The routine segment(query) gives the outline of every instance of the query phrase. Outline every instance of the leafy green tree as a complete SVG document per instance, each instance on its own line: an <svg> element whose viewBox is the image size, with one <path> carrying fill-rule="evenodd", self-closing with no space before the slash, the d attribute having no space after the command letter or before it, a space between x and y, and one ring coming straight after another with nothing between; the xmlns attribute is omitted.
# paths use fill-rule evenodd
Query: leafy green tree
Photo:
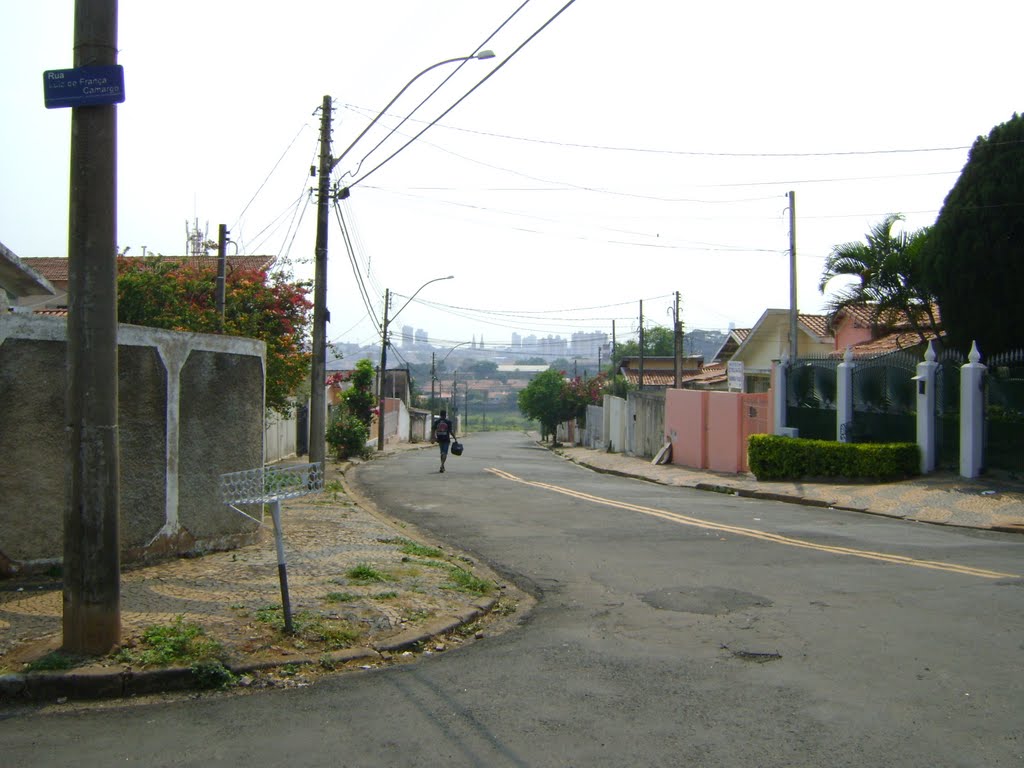
<svg viewBox="0 0 1024 768"><path fill-rule="evenodd" d="M337 459L341 460L362 457L368 453L366 447L369 437L369 426L348 410L347 406L342 405L332 410L330 422L327 428L325 439Z"/></svg>
<svg viewBox="0 0 1024 768"><path fill-rule="evenodd" d="M1021 346L1024 315L1024 180L1024 117L1015 114L1008 122L995 126L987 137L977 137L960 176L946 198L931 232L924 254L924 267L940 306L943 324L953 345L965 350L974 340L987 355Z"/></svg>
<svg viewBox="0 0 1024 768"><path fill-rule="evenodd" d="M543 439L549 435L554 436L558 424L570 416L563 397L564 374L551 368L535 376L525 388L518 394L517 403L520 411L526 418L539 422Z"/></svg>
<svg viewBox="0 0 1024 768"><path fill-rule="evenodd" d="M363 358L358 361L349 379L351 385L341 394L341 398L348 413L368 427L371 423L374 409L377 403L373 388L375 377L375 370L373 364L370 360Z"/></svg>
<svg viewBox="0 0 1024 768"><path fill-rule="evenodd" d="M662 326L654 326L645 328L644 337L645 356L655 356L670 357L674 355L674 335L672 329Z"/></svg>
<svg viewBox="0 0 1024 768"><path fill-rule="evenodd" d="M493 361L485 360L476 362L471 365L470 369L477 378L482 379L493 379L498 369L498 364Z"/></svg>
<svg viewBox="0 0 1024 768"><path fill-rule="evenodd" d="M312 305L307 298L310 288L308 282L294 282L286 275L256 270L234 269L226 274L223 333L263 340L267 349L266 404L268 408L285 415L292 411L291 396L307 383L311 355L307 333ZM124 323L182 331L214 333L222 330L216 304L216 269L187 261L120 257L118 261L118 321Z"/></svg>
<svg viewBox="0 0 1024 768"><path fill-rule="evenodd" d="M674 355L674 335L672 329L662 326L645 326L644 333L644 355L648 357L670 357ZM632 339L628 341L616 344L612 366L612 371L618 371L626 358L637 358L640 353L639 340Z"/></svg>
<svg viewBox="0 0 1024 768"><path fill-rule="evenodd" d="M577 377L564 383L563 390L563 397L565 401L565 410L573 414L568 418L575 418L581 426L585 425L586 419L587 406L596 405L601 402L606 378L602 375L587 378Z"/></svg>
<svg viewBox="0 0 1024 768"><path fill-rule="evenodd" d="M830 299L828 309L832 315L852 305L866 305L872 309L874 322L883 325L891 324L898 318L905 318L924 342L924 328L937 329L937 320L933 311L934 298L927 288L923 270L922 251L928 236L928 228L910 232L893 233L893 226L904 218L901 214L889 214L873 227L862 242L850 242L835 246L826 259L818 289L823 293L835 277L855 278L854 282L847 285Z"/></svg>

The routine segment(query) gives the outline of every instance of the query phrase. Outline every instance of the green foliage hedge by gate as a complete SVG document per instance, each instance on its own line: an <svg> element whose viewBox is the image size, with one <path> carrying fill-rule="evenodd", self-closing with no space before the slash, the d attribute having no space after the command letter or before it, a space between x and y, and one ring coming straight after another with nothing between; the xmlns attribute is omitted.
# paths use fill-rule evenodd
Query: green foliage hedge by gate
<svg viewBox="0 0 1024 768"><path fill-rule="evenodd" d="M906 478L920 473L920 448L914 443L843 443L823 440L794 438L773 435L759 434L749 437L748 455L751 472L760 480L793 480L807 478L818 478L885 481Z"/></svg>

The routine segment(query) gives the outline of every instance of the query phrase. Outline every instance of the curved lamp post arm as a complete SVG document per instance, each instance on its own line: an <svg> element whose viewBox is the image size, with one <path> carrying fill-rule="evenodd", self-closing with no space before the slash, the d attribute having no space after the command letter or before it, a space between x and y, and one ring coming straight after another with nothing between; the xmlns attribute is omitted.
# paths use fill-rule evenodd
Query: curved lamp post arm
<svg viewBox="0 0 1024 768"><path fill-rule="evenodd" d="M379 380L379 402L377 451L383 451L384 447L385 389L388 340L388 330L390 323L394 321L404 309L426 286L439 281L453 279L453 275L431 279L419 287L394 315L389 318L388 313L388 306L391 292L385 291L384 321L382 328L382 337Z"/></svg>
<svg viewBox="0 0 1024 768"><path fill-rule="evenodd" d="M416 290L390 319L389 323L394 321L397 317L413 300L423 288L432 283L440 281L454 279L454 275L448 275L450 276L441 277L433 279L425 283Z"/></svg>
<svg viewBox="0 0 1024 768"><path fill-rule="evenodd" d="M485 50L469 56L451 58L436 63L426 68L413 77L382 109L339 156L331 161L330 170L332 171L349 152L418 78L436 68L451 63L477 59L482 60L494 58L495 54L490 50Z"/></svg>

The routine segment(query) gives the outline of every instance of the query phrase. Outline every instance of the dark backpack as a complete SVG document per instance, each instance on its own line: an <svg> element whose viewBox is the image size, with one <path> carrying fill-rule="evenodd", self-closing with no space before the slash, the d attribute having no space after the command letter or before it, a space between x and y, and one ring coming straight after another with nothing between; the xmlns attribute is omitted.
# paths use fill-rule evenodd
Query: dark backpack
<svg viewBox="0 0 1024 768"><path fill-rule="evenodd" d="M445 419L440 419L435 428L436 437L440 440L449 439L450 435L449 430L449 422Z"/></svg>

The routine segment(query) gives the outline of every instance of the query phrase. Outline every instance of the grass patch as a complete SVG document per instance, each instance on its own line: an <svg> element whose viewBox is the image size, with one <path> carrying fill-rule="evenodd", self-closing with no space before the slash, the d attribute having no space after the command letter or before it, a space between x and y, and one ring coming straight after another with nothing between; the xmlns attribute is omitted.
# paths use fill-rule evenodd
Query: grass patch
<svg viewBox="0 0 1024 768"><path fill-rule="evenodd" d="M435 547L426 546L404 538L394 538L390 539L381 539L381 543L393 544L401 547L400 551L406 555L419 557L436 558L440 558L444 557L444 553L439 549Z"/></svg>
<svg viewBox="0 0 1024 768"><path fill-rule="evenodd" d="M191 622L185 622L183 616L178 616L168 625L151 625L143 633L138 647L122 649L114 658L120 662L144 666L166 666L177 664L198 665L202 663L220 662L224 654L224 648L219 642L207 636L200 626Z"/></svg>
<svg viewBox="0 0 1024 768"><path fill-rule="evenodd" d="M482 596L489 594L496 588L492 582L478 577L471 572L459 566L446 561L417 560L414 564L430 567L447 569L451 583L444 588L452 589Z"/></svg>
<svg viewBox="0 0 1024 768"><path fill-rule="evenodd" d="M481 596L489 594L494 588L493 583L487 580L478 577L472 573L466 570L456 566L449 567L449 576L453 583L448 588Z"/></svg>
<svg viewBox="0 0 1024 768"><path fill-rule="evenodd" d="M60 651L53 651L38 659L24 665L24 670L28 672L49 671L61 671L69 669L75 666L78 660L71 656L65 654Z"/></svg>
<svg viewBox="0 0 1024 768"><path fill-rule="evenodd" d="M330 619L311 611L300 611L292 614L292 634L288 636L297 648L304 648L307 643L323 644L328 651L350 647L361 637L361 632L345 621L337 619ZM271 625L279 632L284 633L284 620L282 608L275 606L268 606L257 611L256 616L257 620Z"/></svg>
<svg viewBox="0 0 1024 768"><path fill-rule="evenodd" d="M377 600L390 600L398 598L398 593L394 591L388 591L390 592L385 592L374 595L372 599Z"/></svg>
<svg viewBox="0 0 1024 768"><path fill-rule="evenodd" d="M337 603L352 602L358 599L360 597L354 593L346 592L330 592L323 598L330 603Z"/></svg>
<svg viewBox="0 0 1024 768"><path fill-rule="evenodd" d="M380 583L388 581L388 576L384 573L367 564L359 564L347 571L345 575L349 579L358 584Z"/></svg>

